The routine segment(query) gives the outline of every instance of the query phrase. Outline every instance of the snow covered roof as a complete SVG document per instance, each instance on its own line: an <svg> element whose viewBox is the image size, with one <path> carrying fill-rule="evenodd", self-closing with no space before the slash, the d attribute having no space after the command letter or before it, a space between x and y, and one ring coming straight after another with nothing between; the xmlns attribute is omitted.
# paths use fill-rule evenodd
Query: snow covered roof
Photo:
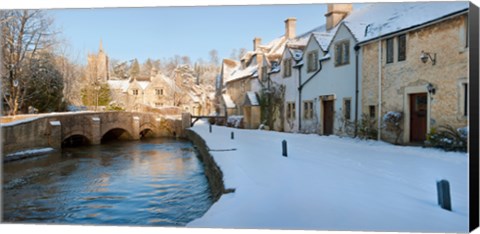
<svg viewBox="0 0 480 234"><path fill-rule="evenodd" d="M192 100L194 102L198 103L200 102L200 98L192 92L188 92L188 94Z"/></svg>
<svg viewBox="0 0 480 234"><path fill-rule="evenodd" d="M338 26L328 32L316 32L312 33L312 34L315 39L319 44L323 51L328 51L329 46L338 28Z"/></svg>
<svg viewBox="0 0 480 234"><path fill-rule="evenodd" d="M112 89L121 90L122 92L126 92L128 88L129 84L129 80L108 80L107 82L110 88Z"/></svg>
<svg viewBox="0 0 480 234"><path fill-rule="evenodd" d="M302 60L303 56L303 50L297 49L290 49L292 55L294 59L294 60L298 61Z"/></svg>
<svg viewBox="0 0 480 234"><path fill-rule="evenodd" d="M248 91L246 94L245 105L247 105L258 106L259 104L259 103L256 93L253 91Z"/></svg>
<svg viewBox="0 0 480 234"><path fill-rule="evenodd" d="M368 5L360 9L353 11L350 15L346 17L342 23L346 25L352 33L355 38L358 42L365 42L376 38L380 36L386 35L419 26L442 18L453 14L468 10L469 6L469 2L413 2L391 3L376 3Z"/></svg>
<svg viewBox="0 0 480 234"><path fill-rule="evenodd" d="M222 94L222 96L227 108L235 108L236 106L234 102L232 101L231 97L227 94Z"/></svg>
<svg viewBox="0 0 480 234"><path fill-rule="evenodd" d="M224 78L224 83L226 83L243 78L250 76L253 76L256 72L258 68L257 66L253 65L251 66L244 68L246 69L241 69L239 68L233 71L230 75L230 76Z"/></svg>
<svg viewBox="0 0 480 234"><path fill-rule="evenodd" d="M140 86L142 90L145 90L147 86L152 82L148 81L137 81L138 85Z"/></svg>

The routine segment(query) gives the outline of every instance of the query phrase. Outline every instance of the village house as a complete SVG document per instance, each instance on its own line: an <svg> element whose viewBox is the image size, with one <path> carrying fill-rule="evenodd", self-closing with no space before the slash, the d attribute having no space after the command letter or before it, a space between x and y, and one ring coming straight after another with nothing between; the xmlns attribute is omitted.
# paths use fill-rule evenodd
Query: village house
<svg viewBox="0 0 480 234"><path fill-rule="evenodd" d="M265 96L269 89L269 74L273 66L276 67L283 53L284 47L288 40L295 38L296 30L296 18L288 18L285 22L285 34L277 38L266 44L261 44L261 38L253 38L253 51L248 51L238 64L234 63L230 60L224 60L222 66L221 79L222 85L222 95L217 95L217 99L223 99L219 102L225 105L229 104L230 107L225 108L230 116L243 116L243 124L245 128L258 128L262 123L262 118L266 113L262 113L262 101L266 100ZM264 110L267 103L263 103Z"/></svg>
<svg viewBox="0 0 480 234"><path fill-rule="evenodd" d="M180 107L183 111L191 113L193 115L208 115L214 112L214 92L206 87L196 83L197 77L192 76L190 67L186 65L179 65L169 77L153 69L148 76L116 77L110 76L108 60L108 57L103 48L101 41L98 54L89 54L88 59L88 69L98 83L107 83L110 89L111 105L119 107L128 111L141 111L147 108Z"/></svg>
<svg viewBox="0 0 480 234"><path fill-rule="evenodd" d="M446 125L456 128L467 126L468 94L468 2L414 2L410 3L376 3L355 11L343 21L356 39L362 55L360 72L361 80L361 102L363 113L377 119L378 138L395 143L423 143L431 129ZM390 118L399 118L398 124L388 127Z"/></svg>
<svg viewBox="0 0 480 234"><path fill-rule="evenodd" d="M254 39L254 51L248 53L240 63L225 59L220 80L223 85L222 104L229 115L245 115L245 107L251 105L249 94L255 93L260 102L272 99L273 91L282 100L270 103L273 109L259 108L261 119L273 119L268 124L270 128L277 131L302 132L356 136L363 133L365 137L377 138L395 143L425 142L427 133L433 128L446 125L456 128L467 126L468 86L468 2L418 2L412 3L374 3L353 11L351 4L328 4L326 24L295 37L295 21L286 21L286 35L269 43L275 45L277 53L273 59L263 50L259 39ZM255 128L259 123L252 124L251 119L243 117L247 128ZM261 68L267 68L267 72L261 72ZM398 121L392 123L392 118Z"/></svg>

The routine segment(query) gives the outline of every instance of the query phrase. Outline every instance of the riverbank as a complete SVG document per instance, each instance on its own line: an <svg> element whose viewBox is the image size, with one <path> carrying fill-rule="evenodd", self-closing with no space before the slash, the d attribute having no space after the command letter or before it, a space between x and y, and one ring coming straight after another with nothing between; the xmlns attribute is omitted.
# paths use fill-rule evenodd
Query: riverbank
<svg viewBox="0 0 480 234"><path fill-rule="evenodd" d="M212 126L212 134L207 124L197 124L191 129L203 138L214 160L223 173L224 187L236 189L234 193L224 194L209 210L204 216L189 223L188 227L233 228L291 229L314 230L438 232L468 232L468 155L463 153L444 152L440 150L415 147L396 146L381 142L360 140L340 137L282 133L268 131L235 129L217 126ZM443 179L450 181L453 211L447 211L440 208L437 203L436 181ZM281 140L286 140L288 144L288 157L282 157ZM234 139L230 138L234 131Z"/></svg>

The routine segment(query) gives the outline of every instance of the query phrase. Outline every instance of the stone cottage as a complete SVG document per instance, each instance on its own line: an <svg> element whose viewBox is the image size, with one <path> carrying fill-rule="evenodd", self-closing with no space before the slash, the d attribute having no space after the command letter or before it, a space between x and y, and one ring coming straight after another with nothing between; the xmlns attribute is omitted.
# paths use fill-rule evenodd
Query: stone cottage
<svg viewBox="0 0 480 234"><path fill-rule="evenodd" d="M265 99L265 93L268 93L269 86L269 73L274 65L278 63L282 55L286 42L291 39L295 38L296 30L296 18L288 18L285 22L285 34L282 36L273 40L267 44L262 44L260 38L253 38L253 51L248 51L237 65L227 64L232 62L224 60L220 79L224 88L221 96L217 95L223 104L230 104L229 107L224 108L228 110L229 115L243 116L243 120L245 128L258 128L262 123L262 109L262 105L261 101Z"/></svg>
<svg viewBox="0 0 480 234"><path fill-rule="evenodd" d="M450 125L456 128L468 125L467 117L468 111L468 61L469 55L468 46L468 2L413 2L411 3L378 3L367 6L355 12L344 20L344 24L348 27L357 40L363 57L360 70L361 78L361 87L362 109L365 114L377 119L378 138L391 142L404 143L423 143L428 132L433 128L444 125ZM387 118L392 114L400 119L397 125L389 128Z"/></svg>

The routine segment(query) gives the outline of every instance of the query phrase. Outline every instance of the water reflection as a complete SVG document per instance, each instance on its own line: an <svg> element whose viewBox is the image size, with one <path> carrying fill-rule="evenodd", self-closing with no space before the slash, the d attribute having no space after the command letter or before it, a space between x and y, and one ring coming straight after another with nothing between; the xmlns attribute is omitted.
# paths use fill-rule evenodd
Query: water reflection
<svg viewBox="0 0 480 234"><path fill-rule="evenodd" d="M114 142L103 145L64 149L62 153L53 153L49 155L4 164L3 173L3 222L42 223L89 224L140 225L182 226L205 213L212 203L208 184L203 172L203 168L190 142L167 139L151 139L139 142Z"/></svg>

